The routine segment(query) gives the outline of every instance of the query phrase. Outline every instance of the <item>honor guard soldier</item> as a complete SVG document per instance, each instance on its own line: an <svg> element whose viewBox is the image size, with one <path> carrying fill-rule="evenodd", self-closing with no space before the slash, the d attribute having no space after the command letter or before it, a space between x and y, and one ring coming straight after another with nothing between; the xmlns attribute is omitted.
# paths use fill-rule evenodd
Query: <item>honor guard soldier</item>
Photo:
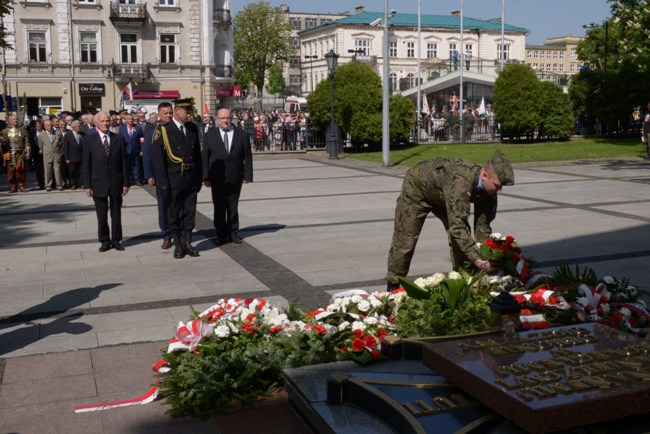
<svg viewBox="0 0 650 434"><path fill-rule="evenodd" d="M18 191L25 192L26 164L30 157L30 144L28 135L25 129L19 126L17 115L14 114L9 117L9 125L0 134L0 141L2 145L3 164L7 169L7 179L11 186L10 193L14 193Z"/></svg>
<svg viewBox="0 0 650 434"><path fill-rule="evenodd" d="M199 256L199 252L191 245L192 233L195 223L197 196L202 184L202 170L201 151L197 126L189 120L193 112L193 98L176 100L173 109L173 117L166 123L162 123L163 119L169 119L169 114L172 110L171 103L163 103L159 105L159 115L161 123L153 133L151 153L155 182L159 186L161 194L168 200L168 225L174 245L174 258L182 258L186 255L193 256ZM181 230L184 235L184 240L180 239Z"/></svg>
<svg viewBox="0 0 650 434"><path fill-rule="evenodd" d="M479 269L489 270L498 265L481 258L475 246L477 239L481 241L492 233L490 223L496 217L497 201L497 193L506 185L514 185L514 174L510 163L500 151L496 150L491 160L481 166L470 161L460 158L438 158L422 161L408 171L403 182L401 193L397 200L395 215L394 232L388 259L387 288L390 290L399 287L397 276L407 276L416 245L423 225L429 213L433 213L443 224L447 232L451 255L453 269L458 270L466 260ZM474 206L474 239L469 221L472 203Z"/></svg>

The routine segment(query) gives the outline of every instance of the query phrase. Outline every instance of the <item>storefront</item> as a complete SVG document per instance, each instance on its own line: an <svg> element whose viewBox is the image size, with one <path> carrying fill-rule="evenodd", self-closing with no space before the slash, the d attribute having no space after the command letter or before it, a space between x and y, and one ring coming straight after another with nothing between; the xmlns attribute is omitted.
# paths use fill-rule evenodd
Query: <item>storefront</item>
<svg viewBox="0 0 650 434"><path fill-rule="evenodd" d="M82 113L87 113L94 114L102 110L102 97L105 97L106 88L104 83L79 83L80 108Z"/></svg>
<svg viewBox="0 0 650 434"><path fill-rule="evenodd" d="M180 92L176 90L162 90L158 91L150 90L142 90L138 89L133 92L133 101L124 100L124 108L130 111L135 111L145 109L147 113L156 112L158 111L158 105L163 102L168 102L173 104L175 100L180 98Z"/></svg>

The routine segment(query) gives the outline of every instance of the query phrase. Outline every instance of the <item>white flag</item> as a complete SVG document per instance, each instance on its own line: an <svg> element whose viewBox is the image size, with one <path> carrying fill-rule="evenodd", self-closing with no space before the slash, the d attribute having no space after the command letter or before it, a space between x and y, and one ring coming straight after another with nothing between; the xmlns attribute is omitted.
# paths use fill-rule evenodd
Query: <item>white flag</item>
<svg viewBox="0 0 650 434"><path fill-rule="evenodd" d="M426 95L423 95L422 98L422 113L423 113L428 116L430 114L430 110L427 98L426 99Z"/></svg>
<svg viewBox="0 0 650 434"><path fill-rule="evenodd" d="M487 117L487 113L485 103L484 97L482 97L482 98L479 109L479 115L481 119L485 119Z"/></svg>

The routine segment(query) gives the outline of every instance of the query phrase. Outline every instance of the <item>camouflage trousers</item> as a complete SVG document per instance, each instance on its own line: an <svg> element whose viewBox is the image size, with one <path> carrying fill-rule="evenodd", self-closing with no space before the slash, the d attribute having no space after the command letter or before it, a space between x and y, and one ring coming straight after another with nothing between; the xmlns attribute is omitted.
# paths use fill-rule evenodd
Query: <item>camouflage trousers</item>
<svg viewBox="0 0 650 434"><path fill-rule="evenodd" d="M397 276L407 277L415 249L424 223L429 213L433 213L443 224L448 233L449 227L446 208L442 207L432 206L424 199L419 188L415 185L413 174L409 171L405 177L400 195L397 200L394 225L394 231L388 258L386 280L392 284L398 283ZM468 258L448 234L448 241L452 263L452 268L457 271Z"/></svg>

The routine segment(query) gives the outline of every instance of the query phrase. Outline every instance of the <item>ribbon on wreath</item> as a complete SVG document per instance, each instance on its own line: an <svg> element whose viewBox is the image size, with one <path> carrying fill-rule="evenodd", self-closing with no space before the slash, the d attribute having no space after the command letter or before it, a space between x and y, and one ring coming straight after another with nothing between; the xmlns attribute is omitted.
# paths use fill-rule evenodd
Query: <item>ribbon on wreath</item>
<svg viewBox="0 0 650 434"><path fill-rule="evenodd" d="M214 328L200 319L197 319L185 324L180 321L177 329L177 334L175 338L171 339L168 348L168 352L172 352L178 350L183 350L194 351L197 347L200 341L204 338L211 336Z"/></svg>
<svg viewBox="0 0 650 434"><path fill-rule="evenodd" d="M108 410L114 408L134 406L147 404L156 400L159 390L157 381L154 386L145 394L135 399L109 402L100 404L77 406L74 409L76 414L77 413Z"/></svg>
<svg viewBox="0 0 650 434"><path fill-rule="evenodd" d="M605 284L601 283L594 287L590 285L582 284L578 287L578 291L585 295L582 297L578 297L575 302L579 315L583 316L585 320L593 322L600 320L608 307L607 305L607 301L610 294Z"/></svg>
<svg viewBox="0 0 650 434"><path fill-rule="evenodd" d="M550 325L542 314L537 314L533 315L520 315L520 322L523 329L542 329L549 328Z"/></svg>

